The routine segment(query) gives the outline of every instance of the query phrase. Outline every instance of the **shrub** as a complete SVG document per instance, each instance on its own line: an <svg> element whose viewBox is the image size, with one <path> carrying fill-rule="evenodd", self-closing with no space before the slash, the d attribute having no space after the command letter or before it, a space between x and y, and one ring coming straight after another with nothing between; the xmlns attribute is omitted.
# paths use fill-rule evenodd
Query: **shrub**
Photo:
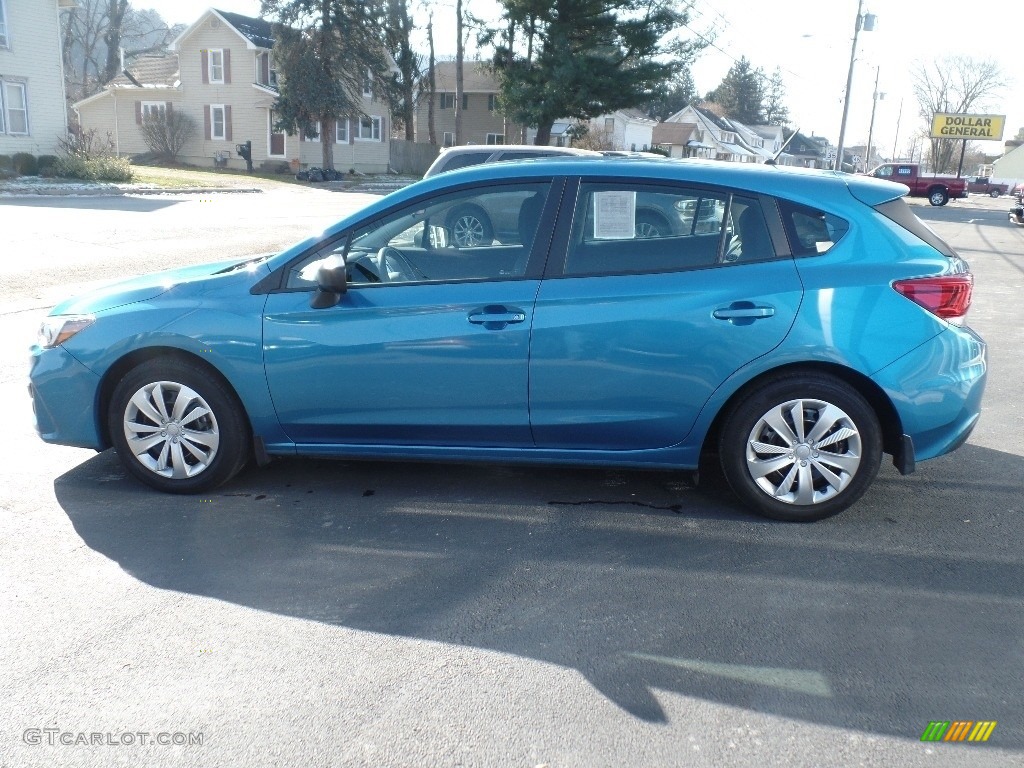
<svg viewBox="0 0 1024 768"><path fill-rule="evenodd" d="M46 177L51 177L55 175L54 167L58 161L58 157L54 155L40 155L37 162L39 175Z"/></svg>
<svg viewBox="0 0 1024 768"><path fill-rule="evenodd" d="M111 156L103 156L92 158L77 156L71 156L58 159L53 169L58 176L96 181L129 182L133 179L133 173L129 159Z"/></svg>
<svg viewBox="0 0 1024 768"><path fill-rule="evenodd" d="M31 176L38 174L38 166L36 158L32 154L26 153L15 153L12 158L14 170L17 174Z"/></svg>
<svg viewBox="0 0 1024 768"><path fill-rule="evenodd" d="M161 159L165 161L174 161L177 156L187 143L196 133L196 122L188 115L175 110L166 113L150 116L145 119L141 129L144 140L151 151Z"/></svg>
<svg viewBox="0 0 1024 768"><path fill-rule="evenodd" d="M14 168L12 158L8 155L0 155L0 172L7 171L13 172Z"/></svg>

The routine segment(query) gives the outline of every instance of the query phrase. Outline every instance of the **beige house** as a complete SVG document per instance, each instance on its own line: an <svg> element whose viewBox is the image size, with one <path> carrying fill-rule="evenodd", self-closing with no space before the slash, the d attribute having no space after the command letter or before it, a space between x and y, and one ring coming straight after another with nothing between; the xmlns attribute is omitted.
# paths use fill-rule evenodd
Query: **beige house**
<svg viewBox="0 0 1024 768"><path fill-rule="evenodd" d="M336 169L376 173L386 172L389 162L389 124L387 103L375 96L372 78L365 78L362 107L367 116L360 119L338 121L312 138L274 131L274 104L278 96L277 79L272 53L273 35L269 21L209 9L171 44L168 56L138 58L103 91L74 105L83 129L95 129L99 135L110 134L119 154L138 154L148 152L139 127L151 116L171 109L190 115L196 122L197 132L178 157L182 162L203 166L223 165L245 169L245 161L238 154L235 146L251 140L254 166L319 166L322 162L321 140L334 141L333 156Z"/></svg>
<svg viewBox="0 0 1024 768"><path fill-rule="evenodd" d="M498 84L494 76L489 72L485 63L480 61L465 61L463 67L462 121L462 144L520 144L522 135L522 126L509 123L497 108ZM437 143L442 146L453 146L455 142L456 62L439 62L434 67L436 92L434 98L434 118ZM428 93L421 93L415 115L415 135L417 143L429 142L428 116L430 99Z"/></svg>
<svg viewBox="0 0 1024 768"><path fill-rule="evenodd" d="M62 9L74 7L74 0L0 0L0 154L11 155L22 151L36 155L57 153L58 139L67 132L67 111L64 93L64 76L60 45L60 31L59 14Z"/></svg>

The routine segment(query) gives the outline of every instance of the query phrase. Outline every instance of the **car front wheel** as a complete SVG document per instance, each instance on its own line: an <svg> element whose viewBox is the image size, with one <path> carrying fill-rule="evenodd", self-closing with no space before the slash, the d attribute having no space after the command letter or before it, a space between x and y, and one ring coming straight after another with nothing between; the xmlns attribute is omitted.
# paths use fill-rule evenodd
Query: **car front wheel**
<svg viewBox="0 0 1024 768"><path fill-rule="evenodd" d="M453 243L459 248L478 247L490 245L493 240L493 230L490 220L484 212L475 206L465 206L454 213L450 218L448 223Z"/></svg>
<svg viewBox="0 0 1024 768"><path fill-rule="evenodd" d="M929 192L929 201L932 206L943 206L949 201L949 196L946 190L942 188L935 188Z"/></svg>
<svg viewBox="0 0 1024 768"><path fill-rule="evenodd" d="M809 374L771 382L736 404L723 423L719 447L723 472L737 496L759 514L779 520L813 521L837 514L855 503L869 487L880 467L882 447L881 432L875 412L859 393L839 380L824 376Z"/></svg>
<svg viewBox="0 0 1024 768"><path fill-rule="evenodd" d="M111 440L125 468L142 482L164 492L193 493L209 490L223 484L241 470L249 456L249 427L240 407L233 395L222 382L199 366L185 360L148 360L132 370L115 387L109 408L108 425Z"/></svg>

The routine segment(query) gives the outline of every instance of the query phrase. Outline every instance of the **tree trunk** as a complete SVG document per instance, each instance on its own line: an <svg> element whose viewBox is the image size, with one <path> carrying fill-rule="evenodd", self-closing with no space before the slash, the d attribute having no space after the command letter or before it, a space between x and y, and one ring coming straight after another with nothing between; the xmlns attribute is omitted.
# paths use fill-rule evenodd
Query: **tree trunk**
<svg viewBox="0 0 1024 768"><path fill-rule="evenodd" d="M553 124L554 120L549 120L544 123L537 126L537 133L534 144L538 146L547 146L550 141Z"/></svg>
<svg viewBox="0 0 1024 768"><path fill-rule="evenodd" d="M105 66L102 75L102 80L104 84L113 79L121 70L121 39L122 27L128 7L128 0L109 0L107 18L108 25L104 37L104 41L107 47Z"/></svg>
<svg viewBox="0 0 1024 768"><path fill-rule="evenodd" d="M435 125L436 81L435 70L435 56L434 43L432 29L432 12L429 18L427 29L429 50L428 100L428 139L430 144L437 145L437 141Z"/></svg>
<svg viewBox="0 0 1024 768"><path fill-rule="evenodd" d="M463 19L463 0L456 0L456 12L457 16L456 23L457 37L456 60L456 87L455 110L455 132L454 143L457 147L462 144L463 137L462 133L462 106L464 78L463 68L464 60Z"/></svg>

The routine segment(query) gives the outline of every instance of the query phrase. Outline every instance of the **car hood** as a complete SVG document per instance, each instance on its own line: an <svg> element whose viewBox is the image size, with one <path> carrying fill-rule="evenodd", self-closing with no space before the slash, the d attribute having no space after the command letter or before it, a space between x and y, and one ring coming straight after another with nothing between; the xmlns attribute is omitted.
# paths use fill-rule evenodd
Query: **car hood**
<svg viewBox="0 0 1024 768"><path fill-rule="evenodd" d="M82 295L65 300L52 309L50 315L80 314L95 313L137 302L150 300L177 286L185 284L202 282L212 277L247 269L259 269L261 277L267 268L263 264L269 255L257 256L202 264L147 274L124 280L119 280L97 287Z"/></svg>

